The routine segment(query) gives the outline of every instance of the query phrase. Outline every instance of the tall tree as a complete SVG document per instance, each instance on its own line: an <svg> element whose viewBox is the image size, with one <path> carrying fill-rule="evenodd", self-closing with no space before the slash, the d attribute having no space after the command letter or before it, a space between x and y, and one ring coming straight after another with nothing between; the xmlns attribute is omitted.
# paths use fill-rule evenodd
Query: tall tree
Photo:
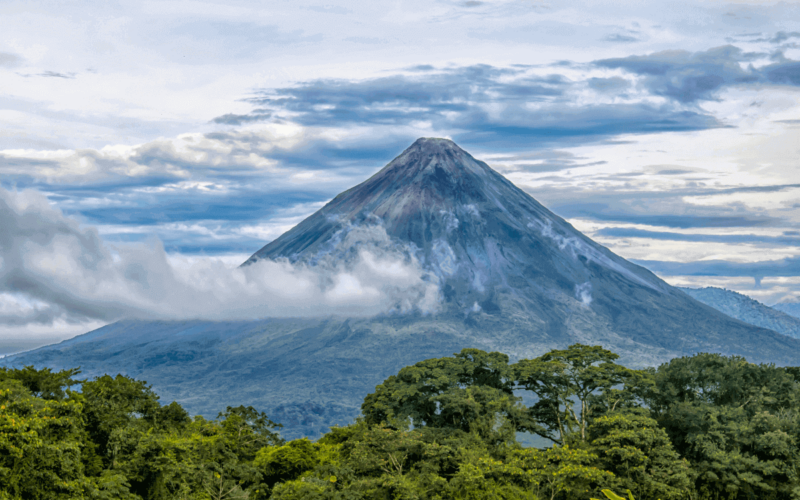
<svg viewBox="0 0 800 500"><path fill-rule="evenodd" d="M494 444L515 440L515 431L528 431L537 426L514 394L515 379L514 372L508 364L508 355L496 352L489 353L476 349L465 349L451 357L429 359L401 369L398 375L390 377L376 388L375 392L366 396L361 408L366 422L372 424L386 423L401 429L409 425L456 429L476 433Z"/></svg>
<svg viewBox="0 0 800 500"><path fill-rule="evenodd" d="M530 416L544 426L532 428L534 432L559 444L565 444L569 438L577 436L580 441L585 441L587 425L593 417L631 402L635 394L632 390L622 390L614 388L632 380L643 381L647 374L635 372L615 363L618 355L599 346L590 346L575 344L564 350L553 350L532 360L524 359L512 365L519 387L533 392L539 399L530 409Z"/></svg>

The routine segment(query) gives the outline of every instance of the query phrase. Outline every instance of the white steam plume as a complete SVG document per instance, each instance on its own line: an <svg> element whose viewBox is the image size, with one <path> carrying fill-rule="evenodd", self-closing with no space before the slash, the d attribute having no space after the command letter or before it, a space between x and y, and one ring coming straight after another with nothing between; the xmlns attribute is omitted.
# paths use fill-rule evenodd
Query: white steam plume
<svg viewBox="0 0 800 500"><path fill-rule="evenodd" d="M591 294L592 290L591 282L588 281L584 283L575 286L575 294L576 298L582 302L586 306L590 305L593 299Z"/></svg>

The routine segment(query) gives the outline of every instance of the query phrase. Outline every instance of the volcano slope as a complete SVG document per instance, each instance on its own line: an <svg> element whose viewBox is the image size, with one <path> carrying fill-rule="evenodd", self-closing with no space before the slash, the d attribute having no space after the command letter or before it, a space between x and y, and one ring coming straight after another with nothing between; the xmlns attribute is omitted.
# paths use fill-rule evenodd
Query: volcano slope
<svg viewBox="0 0 800 500"><path fill-rule="evenodd" d="M465 347L503 351L513 358L530 357L575 343L599 344L620 354L628 366L654 365L677 356L706 351L741 355L752 361L800 365L800 341L735 320L703 304L586 237L484 163L477 160L447 139L420 139L374 176L340 195L285 234L256 252L243 266L266 258L313 266L321 258L347 261L359 248L358 238L349 237L366 228L380 228L393 246L401 248L424 269L439 298L428 311L406 307L368 318L269 319L245 322L119 322L62 343L4 359L5 364L47 366L54 368L82 366L85 375L119 372L149 381L165 401L177 400L192 412L213 416L227 405L254 405L285 425L284 436L315 435L335 423L346 423L354 417L364 396L401 367L426 358L449 355Z"/></svg>

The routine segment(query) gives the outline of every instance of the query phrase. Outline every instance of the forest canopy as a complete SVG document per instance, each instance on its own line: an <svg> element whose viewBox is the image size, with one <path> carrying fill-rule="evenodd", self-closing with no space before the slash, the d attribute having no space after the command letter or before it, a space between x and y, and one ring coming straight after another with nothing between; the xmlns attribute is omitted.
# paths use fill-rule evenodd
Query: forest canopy
<svg viewBox="0 0 800 500"><path fill-rule="evenodd" d="M145 500L178 499L539 499L562 500L604 498L602 491L629 492L637 499L793 499L800 496L800 419L797 410L800 393L800 369L751 364L741 357L706 354L677 358L655 369L631 370L617 363L618 356L602 347L579 345L511 363L507 354L466 348L453 356L421 361L388 378L363 400L362 416L349 426L333 428L319 440L298 439L286 442L280 436L281 426L253 407L228 407L213 420L190 415L176 402L164 405L146 382L119 375L79 380L79 369L0 368L0 500L103 499ZM541 447L523 447L517 439L521 434L538 436Z"/></svg>

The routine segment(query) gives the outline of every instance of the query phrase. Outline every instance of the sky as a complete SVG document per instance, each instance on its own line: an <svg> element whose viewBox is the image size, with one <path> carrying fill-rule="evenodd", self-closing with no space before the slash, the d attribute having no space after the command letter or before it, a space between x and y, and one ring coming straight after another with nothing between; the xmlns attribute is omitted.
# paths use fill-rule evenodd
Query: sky
<svg viewBox="0 0 800 500"><path fill-rule="evenodd" d="M371 176L419 137L449 137L595 240L678 286L720 286L746 294L767 304L800 300L800 2L696 0L686 2L446 0L348 2L288 1L52 1L28 2L5 0L0 7L0 335L6 338L67 338L126 316L221 319L302 313L282 301L286 289L295 301L323 304L322 310L368 315L388 303L430 308L423 269L399 255L380 234L368 235L373 244L352 263L331 263L316 270L290 267L237 270L236 265L348 188ZM388 271L399 285L389 290L382 284Z"/></svg>

